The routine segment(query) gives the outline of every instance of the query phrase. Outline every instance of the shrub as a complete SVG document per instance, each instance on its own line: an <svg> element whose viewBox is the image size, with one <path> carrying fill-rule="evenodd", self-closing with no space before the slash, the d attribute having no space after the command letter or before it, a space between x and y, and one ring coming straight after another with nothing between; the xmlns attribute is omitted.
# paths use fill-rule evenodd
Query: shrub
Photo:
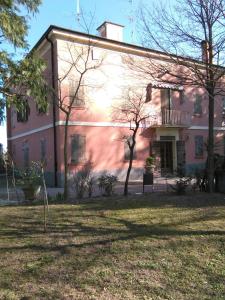
<svg viewBox="0 0 225 300"><path fill-rule="evenodd" d="M149 167L154 166L155 161L155 157L154 156L150 156L146 158L146 164L147 168L149 166L151 166Z"/></svg>
<svg viewBox="0 0 225 300"><path fill-rule="evenodd" d="M84 197L85 195L86 192L90 198L92 196L94 183L95 182L94 178L91 174L91 171L92 167L91 163L86 163L82 169L80 171L76 172L72 179L72 187L75 191L76 195L76 197L80 199Z"/></svg>
<svg viewBox="0 0 225 300"><path fill-rule="evenodd" d="M102 192L104 194L107 196L111 196L113 193L113 189L117 181L117 177L113 175L109 174L107 174L100 176L98 179L98 184L99 188Z"/></svg>
<svg viewBox="0 0 225 300"><path fill-rule="evenodd" d="M175 186L171 185L170 186L176 193L178 195L182 195L186 194L186 190L190 184L192 179L190 178L179 178L176 182Z"/></svg>
<svg viewBox="0 0 225 300"><path fill-rule="evenodd" d="M35 162L31 162L31 166L27 168L21 170L17 170L16 173L17 180L17 184L23 186L39 186L41 183L41 175L40 166Z"/></svg>

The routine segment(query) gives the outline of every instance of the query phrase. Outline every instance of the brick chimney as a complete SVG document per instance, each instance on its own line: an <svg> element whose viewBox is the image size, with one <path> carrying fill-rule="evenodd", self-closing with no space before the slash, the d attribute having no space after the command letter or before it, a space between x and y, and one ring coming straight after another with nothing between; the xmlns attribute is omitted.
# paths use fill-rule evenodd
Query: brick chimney
<svg viewBox="0 0 225 300"><path fill-rule="evenodd" d="M106 21L98 27L97 30L98 31L100 36L104 38L110 39L122 42L123 40L123 30L124 26L114 23Z"/></svg>

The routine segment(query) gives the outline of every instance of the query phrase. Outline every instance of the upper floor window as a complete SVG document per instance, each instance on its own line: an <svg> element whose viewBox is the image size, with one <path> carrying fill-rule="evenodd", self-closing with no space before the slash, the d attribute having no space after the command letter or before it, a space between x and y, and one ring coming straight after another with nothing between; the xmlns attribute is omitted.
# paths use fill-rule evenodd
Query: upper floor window
<svg viewBox="0 0 225 300"><path fill-rule="evenodd" d="M150 102L152 99L152 85L150 84L149 83L146 89L146 98L145 102Z"/></svg>
<svg viewBox="0 0 225 300"><path fill-rule="evenodd" d="M86 136L84 135L76 134L71 137L71 162L74 163L80 163L85 161L86 155Z"/></svg>
<svg viewBox="0 0 225 300"><path fill-rule="evenodd" d="M41 105L37 103L36 104L36 109L39 115L40 114L46 114L48 109L48 101L46 96L45 101L45 102L41 104L43 105Z"/></svg>
<svg viewBox="0 0 225 300"><path fill-rule="evenodd" d="M168 110L172 109L172 104L171 89L167 88L162 88L160 92L161 96L161 108L164 109L170 109Z"/></svg>
<svg viewBox="0 0 225 300"><path fill-rule="evenodd" d="M199 116L202 115L202 97L201 95L197 95L195 96L194 109L194 115L195 115Z"/></svg>
<svg viewBox="0 0 225 300"><path fill-rule="evenodd" d="M204 147L204 143L203 136L197 135L199 136L195 136L195 157L198 158L202 158L203 156Z"/></svg>
<svg viewBox="0 0 225 300"><path fill-rule="evenodd" d="M132 141L132 137L127 137L124 143L124 160L130 160L130 149L128 143L131 143ZM135 145L133 153L133 158L135 161L136 157L136 145Z"/></svg>
<svg viewBox="0 0 225 300"><path fill-rule="evenodd" d="M19 111L17 111L17 122L24 122L28 121L28 119L30 112L30 108L28 102L28 100L23 100L21 103L21 105Z"/></svg>
<svg viewBox="0 0 225 300"><path fill-rule="evenodd" d="M223 154L225 158L225 135L223 138Z"/></svg>
<svg viewBox="0 0 225 300"><path fill-rule="evenodd" d="M72 106L75 107L84 107L85 103L84 98L84 86L82 81L79 85L79 82L73 80L69 80L69 95L70 103L72 103Z"/></svg>
<svg viewBox="0 0 225 300"><path fill-rule="evenodd" d="M222 115L225 119L225 97L223 97L222 102Z"/></svg>

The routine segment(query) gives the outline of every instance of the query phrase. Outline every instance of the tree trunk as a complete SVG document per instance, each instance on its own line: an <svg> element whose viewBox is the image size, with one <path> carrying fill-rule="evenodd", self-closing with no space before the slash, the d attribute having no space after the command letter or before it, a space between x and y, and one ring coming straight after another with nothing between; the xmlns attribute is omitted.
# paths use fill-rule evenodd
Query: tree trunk
<svg viewBox="0 0 225 300"><path fill-rule="evenodd" d="M68 199L68 150L68 129L69 113L66 117L66 119L64 129L64 200L67 201Z"/></svg>
<svg viewBox="0 0 225 300"><path fill-rule="evenodd" d="M130 154L129 165L127 171L124 187L124 196L127 196L128 194L128 186L130 174L132 167L133 162L133 158L134 150L136 142L136 135L139 127L139 123L137 121L136 126L136 127L133 131L132 140L132 144L129 146L130 150Z"/></svg>
<svg viewBox="0 0 225 300"><path fill-rule="evenodd" d="M214 89L215 91L214 82L214 74L212 70L213 60L213 44L212 31L212 27L210 27L209 30L209 49L208 47L209 55L209 69L207 65L207 68L208 72L207 89L209 97L208 112L208 157L207 162L208 160L207 173L208 185L207 189L210 194L214 191Z"/></svg>
<svg viewBox="0 0 225 300"><path fill-rule="evenodd" d="M208 149L207 168L207 173L208 185L207 189L209 193L212 193L214 190L214 99L213 95L212 90L208 90L209 94L209 103L208 107L209 111L208 122Z"/></svg>
<svg viewBox="0 0 225 300"><path fill-rule="evenodd" d="M127 171L126 178L124 186L124 196L127 196L128 194L128 186L130 173L132 168L133 158L134 145L132 145L132 147L130 149L130 156L129 165Z"/></svg>

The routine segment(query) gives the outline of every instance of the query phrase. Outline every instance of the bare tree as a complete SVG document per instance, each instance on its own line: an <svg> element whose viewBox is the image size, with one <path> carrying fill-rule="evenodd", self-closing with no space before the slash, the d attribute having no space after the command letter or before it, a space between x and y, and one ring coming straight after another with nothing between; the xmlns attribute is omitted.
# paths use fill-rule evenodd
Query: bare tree
<svg viewBox="0 0 225 300"><path fill-rule="evenodd" d="M121 138L127 143L129 150L129 162L125 181L124 186L124 195L127 196L128 194L128 187L129 179L132 168L134 156L134 152L136 143L136 138L139 130L141 126L145 121L146 119L150 117L149 111L146 109L145 100L146 100L143 91L131 89L128 89L125 93L124 98L118 105L113 107L113 120L130 125L129 129L131 132L130 136L125 135Z"/></svg>
<svg viewBox="0 0 225 300"><path fill-rule="evenodd" d="M148 64L138 66L139 71L144 72L157 81L161 81L203 88L208 96L208 156L207 163L208 191L213 192L214 183L214 104L217 96L225 95L224 86L224 82L225 70L224 66L225 34L225 0L177 0L173 6L166 5L161 1L159 5L153 6L149 9L145 6L141 8L140 15L142 26L143 43L147 46L162 51L154 53L158 60L149 57ZM133 60L131 64L135 65Z"/></svg>
<svg viewBox="0 0 225 300"><path fill-rule="evenodd" d="M65 116L64 133L64 199L67 200L68 198L68 126L71 116L76 112L75 108L80 107L84 107L85 103L84 97L83 93L84 87L92 87L85 79L88 73L97 69L102 64L103 58L96 60L92 61L92 51L94 44L90 39L86 45L81 45L74 43L70 42L66 43L65 48L62 54L58 56L58 60L61 67L61 69L59 72L57 80L57 89L53 90L54 96L54 100L55 104L64 115Z"/></svg>

